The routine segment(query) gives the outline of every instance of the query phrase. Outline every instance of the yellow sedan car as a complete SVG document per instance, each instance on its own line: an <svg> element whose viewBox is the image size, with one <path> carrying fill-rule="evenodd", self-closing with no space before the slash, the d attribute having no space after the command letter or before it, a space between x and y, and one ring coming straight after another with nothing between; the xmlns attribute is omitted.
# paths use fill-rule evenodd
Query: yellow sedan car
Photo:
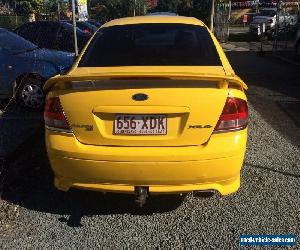
<svg viewBox="0 0 300 250"><path fill-rule="evenodd" d="M72 188L136 194L142 203L149 194L183 193L207 190L217 191L222 195L227 195L238 190L240 183L240 173L245 153L247 137L248 108L245 93L247 86L234 72L216 38L200 20L191 17L169 16L146 16L119 19L108 22L97 31L68 73L51 78L44 87L48 92L44 114L46 130L46 142L49 159L55 175L55 186L60 190L66 191Z"/></svg>

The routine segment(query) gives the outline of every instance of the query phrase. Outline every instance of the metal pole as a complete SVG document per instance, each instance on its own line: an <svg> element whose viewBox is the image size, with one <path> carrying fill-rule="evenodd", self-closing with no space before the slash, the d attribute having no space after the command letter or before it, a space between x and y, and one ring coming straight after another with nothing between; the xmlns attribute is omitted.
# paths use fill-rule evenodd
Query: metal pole
<svg viewBox="0 0 300 250"><path fill-rule="evenodd" d="M231 0L229 0L229 4L228 8L229 7L228 19L228 23L227 36L227 40L229 38L230 32L230 28L231 14Z"/></svg>
<svg viewBox="0 0 300 250"><path fill-rule="evenodd" d="M16 8L17 10L17 3L15 0L15 18L16 26L15 27L19 26L18 25L18 18Z"/></svg>
<svg viewBox="0 0 300 250"><path fill-rule="evenodd" d="M57 11L58 17L58 21L60 21L60 0L58 0L57 3Z"/></svg>
<svg viewBox="0 0 300 250"><path fill-rule="evenodd" d="M211 9L210 24L210 28L211 32L214 32L214 6L215 0L211 0L212 4L211 2Z"/></svg>
<svg viewBox="0 0 300 250"><path fill-rule="evenodd" d="M279 27L279 17L278 13L280 12L280 0L277 0L277 7L276 16L275 31L275 37L273 45L273 50L276 50L276 52L278 47L278 43Z"/></svg>
<svg viewBox="0 0 300 250"><path fill-rule="evenodd" d="M136 16L136 0L134 0L134 9L133 16Z"/></svg>
<svg viewBox="0 0 300 250"><path fill-rule="evenodd" d="M75 0L72 0L72 14L73 26L74 40L75 56L78 56L79 53L78 52L77 34L76 29L76 24L75 9Z"/></svg>

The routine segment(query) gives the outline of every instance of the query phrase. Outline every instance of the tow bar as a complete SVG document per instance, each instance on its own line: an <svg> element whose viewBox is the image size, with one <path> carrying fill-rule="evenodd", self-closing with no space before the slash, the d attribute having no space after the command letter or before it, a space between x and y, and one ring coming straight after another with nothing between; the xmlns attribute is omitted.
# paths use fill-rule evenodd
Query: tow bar
<svg viewBox="0 0 300 250"><path fill-rule="evenodd" d="M135 201L140 207L144 207L143 206L146 202L146 200L149 195L148 196L149 192L149 188L148 187L138 186L136 187L135 188L135 193L136 197Z"/></svg>

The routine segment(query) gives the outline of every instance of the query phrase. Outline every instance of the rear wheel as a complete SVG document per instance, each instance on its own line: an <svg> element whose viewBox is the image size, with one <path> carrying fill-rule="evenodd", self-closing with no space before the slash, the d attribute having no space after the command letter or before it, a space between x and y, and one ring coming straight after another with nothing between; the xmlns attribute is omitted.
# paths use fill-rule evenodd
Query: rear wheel
<svg viewBox="0 0 300 250"><path fill-rule="evenodd" d="M45 97L42 87L43 89L43 80L37 77L27 77L22 79L18 87L17 96L18 100L26 107L32 109L38 110L42 108L44 103L44 95Z"/></svg>

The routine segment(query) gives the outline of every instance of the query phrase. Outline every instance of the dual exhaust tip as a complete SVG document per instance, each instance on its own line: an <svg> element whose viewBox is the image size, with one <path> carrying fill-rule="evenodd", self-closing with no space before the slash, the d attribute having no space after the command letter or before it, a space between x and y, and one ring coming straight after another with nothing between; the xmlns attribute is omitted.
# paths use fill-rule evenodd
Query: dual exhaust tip
<svg viewBox="0 0 300 250"><path fill-rule="evenodd" d="M145 205L146 201L149 196L149 187L145 186L136 186L135 189L135 201L139 207L143 207ZM205 198L209 198L214 196L216 192L215 190L196 190L198 191L193 191L192 193L194 197ZM179 194L182 195L184 194Z"/></svg>

